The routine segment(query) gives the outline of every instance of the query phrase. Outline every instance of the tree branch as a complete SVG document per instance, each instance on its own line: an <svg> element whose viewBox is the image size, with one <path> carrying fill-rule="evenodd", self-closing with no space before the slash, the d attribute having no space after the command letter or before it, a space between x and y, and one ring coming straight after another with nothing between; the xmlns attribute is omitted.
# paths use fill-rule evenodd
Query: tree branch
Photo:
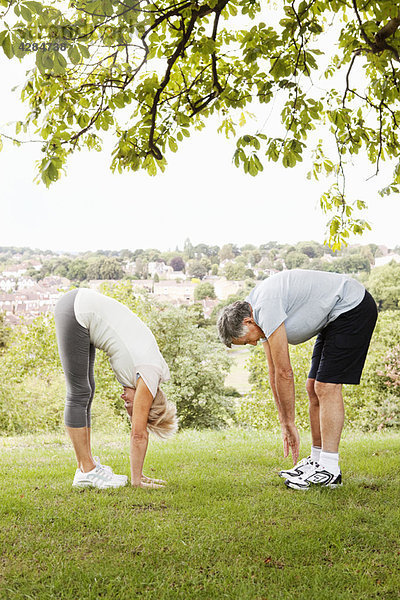
<svg viewBox="0 0 400 600"><path fill-rule="evenodd" d="M221 12L229 0L220 0L214 8L204 5L197 10L193 11L187 28L184 32L181 39L174 52L168 60L166 70L163 78L155 94L150 112L151 118L151 123L149 137L149 143L150 151L157 160L161 160L163 157L161 152L155 143L154 139L156 123L157 111L162 92L169 83L172 69L178 58L182 54L191 35L197 20L211 13ZM201 105L201 107L195 107L197 113L205 106ZM212 98L207 98L207 103Z"/></svg>
<svg viewBox="0 0 400 600"><path fill-rule="evenodd" d="M345 106L345 102L348 91L349 93L350 87L349 80L350 74L354 64L356 57L361 53L358 50L354 52L350 65L346 74L346 86L342 101L343 108Z"/></svg>
<svg viewBox="0 0 400 600"><path fill-rule="evenodd" d="M370 39L365 32L358 9L356 0L352 0L353 6L359 25L361 34L364 40L369 45L369 51L375 54L378 54L388 49L395 57L396 61L400 62L400 57L397 49L388 43L386 42L387 38L395 34L400 25L400 10L397 17L393 18L376 33L374 37L374 41L370 40Z"/></svg>

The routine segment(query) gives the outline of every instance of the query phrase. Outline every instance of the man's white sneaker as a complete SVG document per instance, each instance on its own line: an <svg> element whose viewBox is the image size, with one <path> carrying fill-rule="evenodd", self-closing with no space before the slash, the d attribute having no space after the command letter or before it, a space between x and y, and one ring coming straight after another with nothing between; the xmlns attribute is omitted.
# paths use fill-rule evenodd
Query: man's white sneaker
<svg viewBox="0 0 400 600"><path fill-rule="evenodd" d="M296 478L308 472L311 472L314 468L315 463L311 460L311 456L307 456L309 457L304 458L297 463L292 469L286 470L281 470L278 475L286 479L295 477Z"/></svg>
<svg viewBox="0 0 400 600"><path fill-rule="evenodd" d="M92 487L102 489L124 487L128 481L116 477L113 473L105 469L101 466L96 465L96 467L90 471L85 473L78 469L75 474L72 486L75 487Z"/></svg>
<svg viewBox="0 0 400 600"><path fill-rule="evenodd" d="M102 467L102 468L111 473L117 478L126 483L127 483L128 479L127 475L123 475L115 474L110 466L102 464L99 457L98 456L94 456L93 458L96 466Z"/></svg>
<svg viewBox="0 0 400 600"><path fill-rule="evenodd" d="M335 488L342 485L342 478L340 470L337 475L332 474L317 463L315 462L313 470L298 477L294 477L286 479L285 484L289 488L297 490L307 490L313 487L322 487Z"/></svg>

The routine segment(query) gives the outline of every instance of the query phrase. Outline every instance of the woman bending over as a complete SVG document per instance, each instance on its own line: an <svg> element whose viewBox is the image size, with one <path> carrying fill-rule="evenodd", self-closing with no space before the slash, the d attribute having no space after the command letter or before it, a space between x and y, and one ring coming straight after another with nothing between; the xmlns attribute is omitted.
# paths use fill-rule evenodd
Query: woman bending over
<svg viewBox="0 0 400 600"><path fill-rule="evenodd" d="M78 465L72 486L106 488L127 485L127 476L114 474L111 468L101 464L99 459L91 454L91 432L90 412L95 389L94 372L95 350L100 349L107 353L116 378L124 388L122 396L132 424L130 443L131 483L137 487L158 487L165 482L144 477L142 470L148 444L148 431L152 432L162 438L167 438L177 431L176 407L166 399L159 385L169 379L169 369L159 350L155 337L147 326L126 306L93 290L82 288L67 292L57 303L55 309L56 332L60 357L66 380L67 393L64 417L67 431L74 447Z"/></svg>

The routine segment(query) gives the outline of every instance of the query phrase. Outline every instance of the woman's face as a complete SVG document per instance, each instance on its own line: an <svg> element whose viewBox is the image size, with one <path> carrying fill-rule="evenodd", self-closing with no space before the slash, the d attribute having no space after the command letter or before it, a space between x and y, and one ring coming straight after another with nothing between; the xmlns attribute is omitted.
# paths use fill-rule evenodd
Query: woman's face
<svg viewBox="0 0 400 600"><path fill-rule="evenodd" d="M124 401L124 403L125 407L130 419L132 419L133 401L134 403L135 391L136 391L134 388L124 387L123 390L121 397Z"/></svg>

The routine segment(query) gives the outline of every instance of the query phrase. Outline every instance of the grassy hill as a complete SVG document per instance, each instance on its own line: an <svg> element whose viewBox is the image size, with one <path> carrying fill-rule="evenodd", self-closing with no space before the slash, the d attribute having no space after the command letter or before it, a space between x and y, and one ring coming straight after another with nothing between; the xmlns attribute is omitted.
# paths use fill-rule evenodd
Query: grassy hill
<svg viewBox="0 0 400 600"><path fill-rule="evenodd" d="M399 476L400 434L368 435L346 433L341 450L344 486L335 490L313 490L303 493L288 490L277 474L279 468L290 464L282 458L280 437L271 434L247 431L229 430L216 432L184 431L169 443L151 443L144 473L168 479L169 485L161 490L136 490L130 487L109 491L73 491L71 484L75 468L72 449L64 436L0 438L0 600L80 600L185 599L286 600L395 599L399 593L400 537ZM94 449L104 462L113 466L116 472L128 473L128 436L94 436ZM309 440L303 439L303 454L308 451Z"/></svg>

